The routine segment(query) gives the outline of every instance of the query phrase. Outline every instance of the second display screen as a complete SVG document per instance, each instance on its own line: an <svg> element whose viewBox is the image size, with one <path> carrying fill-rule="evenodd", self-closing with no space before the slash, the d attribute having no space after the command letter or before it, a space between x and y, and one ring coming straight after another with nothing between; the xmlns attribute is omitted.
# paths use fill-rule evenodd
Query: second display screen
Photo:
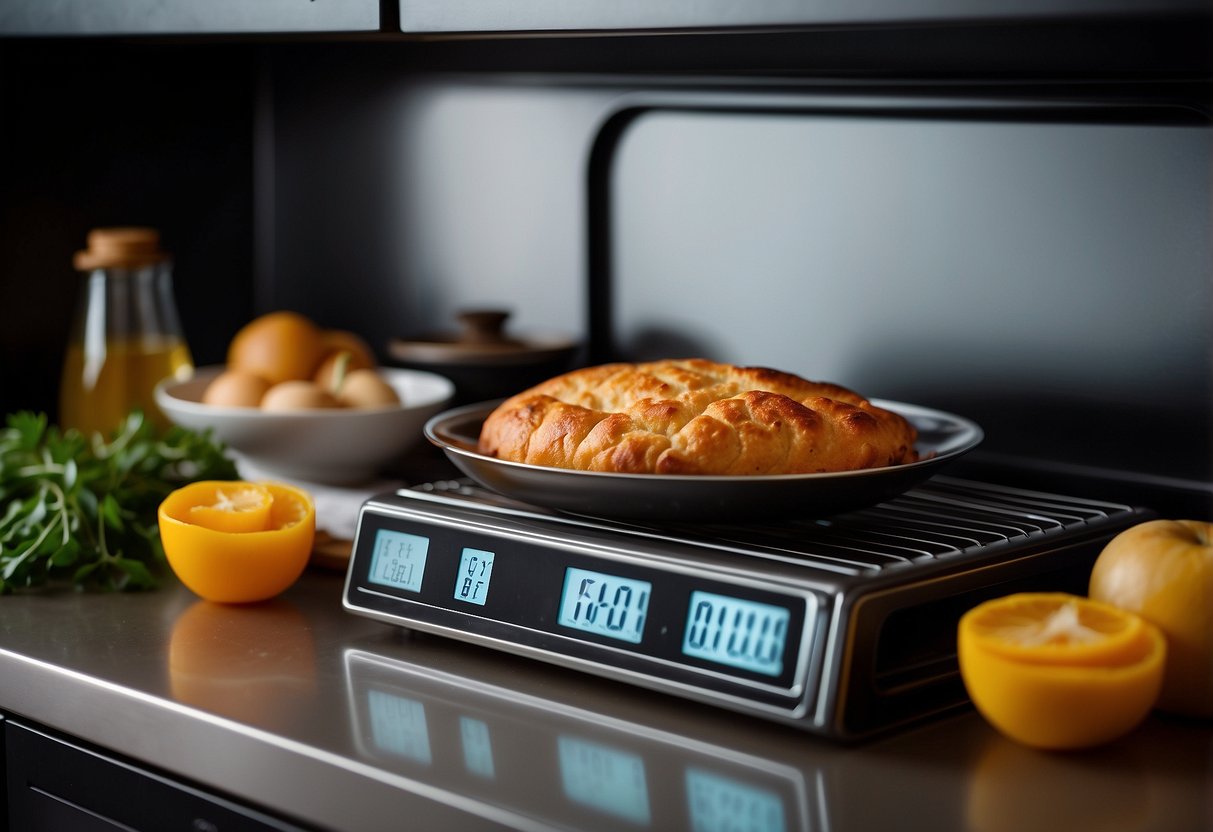
<svg viewBox="0 0 1213 832"><path fill-rule="evenodd" d="M560 625L633 643L641 643L652 585L646 581L624 578L569 566L566 570L557 621Z"/></svg>

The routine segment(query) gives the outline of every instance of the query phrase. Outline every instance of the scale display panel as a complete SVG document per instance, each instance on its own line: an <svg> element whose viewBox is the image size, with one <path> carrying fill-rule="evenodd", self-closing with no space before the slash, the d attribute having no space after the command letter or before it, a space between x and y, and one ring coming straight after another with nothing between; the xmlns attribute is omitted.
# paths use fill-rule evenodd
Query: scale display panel
<svg viewBox="0 0 1213 832"><path fill-rule="evenodd" d="M806 708L804 682L816 643L819 601L811 591L768 587L744 576L719 574L698 565L640 557L630 549L603 542L589 543L578 534L560 535L558 529L505 521L489 525L439 513L413 511L407 506L372 503L364 508L347 584L346 607L410 627L475 640L495 640L493 644L584 669L688 687L787 711Z"/></svg>

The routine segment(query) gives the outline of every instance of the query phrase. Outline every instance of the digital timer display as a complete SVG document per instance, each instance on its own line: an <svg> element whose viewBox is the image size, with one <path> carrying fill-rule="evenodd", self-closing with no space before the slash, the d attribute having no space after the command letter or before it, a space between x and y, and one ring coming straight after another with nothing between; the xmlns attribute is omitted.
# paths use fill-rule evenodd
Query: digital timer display
<svg viewBox="0 0 1213 832"><path fill-rule="evenodd" d="M787 640L790 611L783 607L695 590L691 595L681 651L686 656L775 677L783 672L783 655Z"/></svg>
<svg viewBox="0 0 1213 832"><path fill-rule="evenodd" d="M430 541L427 537L381 528L376 534L368 576L370 582L411 592L420 592L425 570Z"/></svg>
<svg viewBox="0 0 1213 832"><path fill-rule="evenodd" d="M650 582L610 575L569 566L566 570L557 621L559 625L636 644L641 642L652 586Z"/></svg>
<svg viewBox="0 0 1213 832"><path fill-rule="evenodd" d="M461 552L459 568L453 592L453 599L483 606L486 600L496 554L486 550L464 547Z"/></svg>

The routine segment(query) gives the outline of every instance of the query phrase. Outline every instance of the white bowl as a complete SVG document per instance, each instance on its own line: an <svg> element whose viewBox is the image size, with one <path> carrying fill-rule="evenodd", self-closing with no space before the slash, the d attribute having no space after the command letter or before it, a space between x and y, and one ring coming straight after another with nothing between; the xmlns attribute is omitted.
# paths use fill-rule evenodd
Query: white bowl
<svg viewBox="0 0 1213 832"><path fill-rule="evenodd" d="M199 368L188 381L164 380L155 389L155 402L173 423L196 431L211 430L214 438L226 444L230 449L266 475L320 483L347 484L370 480L385 466L422 439L424 423L448 404L454 393L454 383L438 374L395 368L379 368L378 373L394 388L403 403L387 407L310 410L291 412L266 412L256 408L208 405L200 402L205 388L224 367Z"/></svg>

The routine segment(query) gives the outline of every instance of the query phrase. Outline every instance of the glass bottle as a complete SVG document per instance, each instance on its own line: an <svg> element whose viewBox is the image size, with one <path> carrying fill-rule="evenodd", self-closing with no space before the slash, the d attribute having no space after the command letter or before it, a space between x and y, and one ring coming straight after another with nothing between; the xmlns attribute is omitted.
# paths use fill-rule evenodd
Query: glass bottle
<svg viewBox="0 0 1213 832"><path fill-rule="evenodd" d="M60 388L59 425L110 436L133 408L140 408L155 424L168 424L154 402L154 387L166 377L185 378L193 373L193 361L184 338L173 295L171 259L161 250L158 231L148 228L101 228L89 232L87 249L76 254L73 263L84 279L67 347Z"/></svg>

